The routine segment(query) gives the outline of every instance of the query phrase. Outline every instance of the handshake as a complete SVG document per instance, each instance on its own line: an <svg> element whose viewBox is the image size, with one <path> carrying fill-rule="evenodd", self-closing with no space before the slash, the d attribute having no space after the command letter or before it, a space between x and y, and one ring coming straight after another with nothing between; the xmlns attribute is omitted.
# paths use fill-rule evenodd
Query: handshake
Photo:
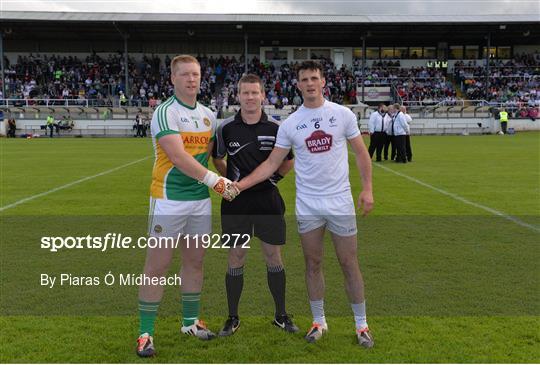
<svg viewBox="0 0 540 365"><path fill-rule="evenodd" d="M226 178L218 175L211 171L207 171L207 172L202 181L202 182L224 198L229 201L231 201L241 193L233 183L233 182Z"/></svg>

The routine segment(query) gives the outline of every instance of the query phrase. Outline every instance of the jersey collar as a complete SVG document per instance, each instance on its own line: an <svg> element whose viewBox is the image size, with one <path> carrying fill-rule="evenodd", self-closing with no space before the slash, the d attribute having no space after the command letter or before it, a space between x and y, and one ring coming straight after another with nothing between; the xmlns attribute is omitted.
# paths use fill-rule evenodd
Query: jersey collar
<svg viewBox="0 0 540 365"><path fill-rule="evenodd" d="M197 101L196 101L194 106L191 106L182 102L174 93L174 97L177 102L181 105L191 110L195 110L197 106Z"/></svg>
<svg viewBox="0 0 540 365"><path fill-rule="evenodd" d="M256 125L260 123L263 123L268 122L269 119L267 114L266 114L263 109L260 120L256 123L251 125ZM247 125L247 123L244 123L244 122L241 116L241 110L240 110L236 113L235 117L235 121L240 122Z"/></svg>

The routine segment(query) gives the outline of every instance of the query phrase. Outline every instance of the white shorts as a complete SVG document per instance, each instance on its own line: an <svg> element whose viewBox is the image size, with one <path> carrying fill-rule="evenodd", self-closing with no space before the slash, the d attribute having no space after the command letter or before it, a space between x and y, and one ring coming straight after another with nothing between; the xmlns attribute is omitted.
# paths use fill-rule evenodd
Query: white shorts
<svg viewBox="0 0 540 365"><path fill-rule="evenodd" d="M296 200L296 213L299 233L306 233L323 226L326 226L328 230L340 236L351 236L357 234L356 216L354 203L351 194L343 194L343 195L331 197L312 197L297 195Z"/></svg>
<svg viewBox="0 0 540 365"><path fill-rule="evenodd" d="M150 209L148 223L148 233L150 236L163 237L175 237L179 234L210 234L212 229L211 214L211 202L210 198L193 201L180 201L161 199L157 199L150 197Z"/></svg>

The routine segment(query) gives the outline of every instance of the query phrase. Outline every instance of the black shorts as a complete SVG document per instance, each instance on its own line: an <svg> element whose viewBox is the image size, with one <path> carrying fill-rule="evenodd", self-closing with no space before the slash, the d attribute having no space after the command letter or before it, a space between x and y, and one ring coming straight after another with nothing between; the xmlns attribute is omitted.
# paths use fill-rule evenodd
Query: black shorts
<svg viewBox="0 0 540 365"><path fill-rule="evenodd" d="M267 190L243 192L231 202L222 199L221 210L221 217L222 231L223 235L240 234L246 234L253 235L266 243L274 245L284 245L286 237L286 225L284 217L285 209L285 204L277 188Z"/></svg>

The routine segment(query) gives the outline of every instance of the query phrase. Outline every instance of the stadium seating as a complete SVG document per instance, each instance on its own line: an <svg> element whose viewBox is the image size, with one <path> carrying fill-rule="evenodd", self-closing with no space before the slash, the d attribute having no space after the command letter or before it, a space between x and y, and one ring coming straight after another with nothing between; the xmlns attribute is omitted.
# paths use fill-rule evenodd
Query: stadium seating
<svg viewBox="0 0 540 365"><path fill-rule="evenodd" d="M157 57L130 58L128 68L131 80L131 97L126 106L119 106L118 94L125 91L122 68L124 59L120 54L103 57L93 54L84 58L43 55L20 56L14 64L6 64L7 76L6 95L9 102L2 108L6 111L41 118L48 113L59 115L68 114L75 116L84 114L93 119L132 119L139 110L148 116L154 107L174 92L170 81L169 56L163 60ZM490 87L487 94L485 86L485 68L480 65L481 61L456 61L452 76L439 69L423 67L401 67L399 61L375 61L365 69L363 79L359 59L354 59L352 67L343 66L338 68L328 59L319 59L325 70L327 85L324 92L327 99L344 104L356 104L356 89L363 81L366 86L385 85L392 86L398 100L410 106L433 106L417 113L430 117L471 116L475 117L485 114L474 107L504 102L508 110L517 117L528 116L529 110L538 108L540 104L540 55L519 55L508 61L492 61L490 65ZM201 91L199 101L217 111L230 112L229 106L237 104L235 97L237 81L243 73L245 66L242 57L199 57L202 73ZM248 71L259 75L265 84L267 99L264 104L272 107L273 116L290 113L291 106L301 104L301 99L296 88L295 63L278 65L261 62L255 57L248 63ZM486 100L479 103L466 102L459 99L456 85L468 100ZM365 109L360 112L364 118Z"/></svg>
<svg viewBox="0 0 540 365"><path fill-rule="evenodd" d="M486 68L479 65L478 61L458 62L454 68L454 77L467 97L472 100L484 100L491 105L504 104L509 112L515 117L525 117L532 111L537 110L540 105L540 54L537 52L531 55L516 55L515 59L504 61L490 60L489 74L486 78ZM486 79L489 79L489 84L486 89Z"/></svg>

